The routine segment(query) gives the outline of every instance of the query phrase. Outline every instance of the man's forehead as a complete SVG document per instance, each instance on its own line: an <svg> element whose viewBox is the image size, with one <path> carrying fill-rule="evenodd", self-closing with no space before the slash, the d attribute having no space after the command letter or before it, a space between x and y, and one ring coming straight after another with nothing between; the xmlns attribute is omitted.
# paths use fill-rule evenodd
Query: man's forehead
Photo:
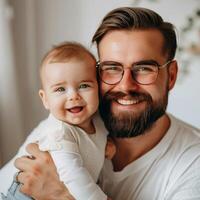
<svg viewBox="0 0 200 200"><path fill-rule="evenodd" d="M159 30L155 29L149 29L145 30L141 30L121 31L122 30L117 31L113 31L109 33L103 38L99 44L98 48L99 58L101 62L105 60L103 59L110 60L118 60L125 59L128 57L142 57L150 59L150 58L155 59L154 57L159 55L163 56L163 52L164 38L162 34Z"/></svg>

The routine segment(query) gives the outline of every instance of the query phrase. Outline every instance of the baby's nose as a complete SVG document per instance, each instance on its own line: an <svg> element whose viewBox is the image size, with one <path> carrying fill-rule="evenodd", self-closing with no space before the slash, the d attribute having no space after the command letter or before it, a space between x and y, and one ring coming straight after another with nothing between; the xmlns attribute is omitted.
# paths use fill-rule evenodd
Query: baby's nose
<svg viewBox="0 0 200 200"><path fill-rule="evenodd" d="M70 101L75 101L80 99L80 96L78 92L74 89L70 88L69 90L68 88L67 95L67 99Z"/></svg>

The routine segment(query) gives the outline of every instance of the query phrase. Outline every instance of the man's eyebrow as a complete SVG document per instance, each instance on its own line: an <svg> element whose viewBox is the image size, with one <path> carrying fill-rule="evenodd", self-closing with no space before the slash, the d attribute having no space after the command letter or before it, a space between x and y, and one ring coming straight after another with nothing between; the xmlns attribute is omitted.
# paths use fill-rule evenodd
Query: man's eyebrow
<svg viewBox="0 0 200 200"><path fill-rule="evenodd" d="M159 67L159 63L155 60L151 59L146 59L148 60L141 60L133 63L132 65L149 64L158 65ZM104 61L101 63L108 65L124 65L122 63L115 61Z"/></svg>
<svg viewBox="0 0 200 200"><path fill-rule="evenodd" d="M116 61L112 61L108 60L108 61L99 62L107 65L123 65L121 63Z"/></svg>
<svg viewBox="0 0 200 200"><path fill-rule="evenodd" d="M144 60L138 61L132 64L135 65L148 64L158 65L159 67L159 63L155 60L152 59L148 60Z"/></svg>

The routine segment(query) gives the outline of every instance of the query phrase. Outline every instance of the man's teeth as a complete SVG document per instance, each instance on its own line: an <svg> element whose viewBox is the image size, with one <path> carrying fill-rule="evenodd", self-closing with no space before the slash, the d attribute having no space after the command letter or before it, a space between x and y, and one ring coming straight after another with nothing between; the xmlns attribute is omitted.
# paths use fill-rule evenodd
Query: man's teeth
<svg viewBox="0 0 200 200"><path fill-rule="evenodd" d="M132 105L138 103L138 101L136 100L129 100L119 99L116 101L120 104L125 105Z"/></svg>

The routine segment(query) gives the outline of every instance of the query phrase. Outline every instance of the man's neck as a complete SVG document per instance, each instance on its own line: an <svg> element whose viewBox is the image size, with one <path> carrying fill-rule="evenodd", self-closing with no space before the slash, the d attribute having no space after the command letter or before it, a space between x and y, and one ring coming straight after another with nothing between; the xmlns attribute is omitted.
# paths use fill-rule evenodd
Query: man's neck
<svg viewBox="0 0 200 200"><path fill-rule="evenodd" d="M166 133L170 126L170 120L168 116L164 115L155 122L151 129L147 131L142 135L136 137L130 138L113 138L115 144L117 148L117 152L112 160L114 168L115 171L119 171L132 162L142 156L149 151L159 143Z"/></svg>

